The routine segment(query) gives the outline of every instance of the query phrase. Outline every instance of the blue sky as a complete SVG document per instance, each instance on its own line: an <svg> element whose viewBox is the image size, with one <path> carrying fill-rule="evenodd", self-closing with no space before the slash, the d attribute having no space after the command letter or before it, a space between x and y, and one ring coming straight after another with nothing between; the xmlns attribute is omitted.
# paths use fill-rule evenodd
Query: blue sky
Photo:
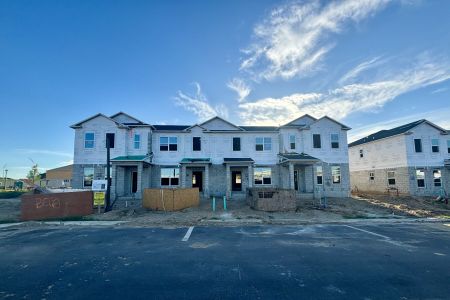
<svg viewBox="0 0 450 300"><path fill-rule="evenodd" d="M385 0L331 1L125 1L4 1L0 2L0 126L2 134L0 145L0 168L6 167L13 178L25 177L33 159L43 170L68 164L72 160L74 132L69 126L100 111L108 115L122 110L150 124L193 124L217 114L237 124L282 124L307 112L318 117L326 114L341 121L352 128L350 140L374 131L425 117L450 130L450 17L450 1Z"/></svg>

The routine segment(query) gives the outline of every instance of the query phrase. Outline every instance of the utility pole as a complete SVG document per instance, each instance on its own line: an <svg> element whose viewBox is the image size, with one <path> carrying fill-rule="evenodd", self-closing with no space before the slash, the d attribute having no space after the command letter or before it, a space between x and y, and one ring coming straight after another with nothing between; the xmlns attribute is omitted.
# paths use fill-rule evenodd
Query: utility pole
<svg viewBox="0 0 450 300"><path fill-rule="evenodd" d="M105 196L105 212L107 212L111 210L110 191L111 186L110 161L110 149L115 147L114 146L114 136L116 135L107 132L106 137L107 158L107 169L106 173L107 177L107 188Z"/></svg>
<svg viewBox="0 0 450 300"><path fill-rule="evenodd" d="M7 177L8 169L5 169L5 173L4 184L4 190L6 191Z"/></svg>

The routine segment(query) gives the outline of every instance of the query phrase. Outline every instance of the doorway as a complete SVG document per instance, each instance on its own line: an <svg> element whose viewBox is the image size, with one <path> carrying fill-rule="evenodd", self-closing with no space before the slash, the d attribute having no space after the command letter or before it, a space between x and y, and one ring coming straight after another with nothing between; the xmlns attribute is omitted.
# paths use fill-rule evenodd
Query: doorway
<svg viewBox="0 0 450 300"><path fill-rule="evenodd" d="M299 184L298 186L299 177L299 173L296 169L294 172L294 188L297 192L299 189Z"/></svg>
<svg viewBox="0 0 450 300"><path fill-rule="evenodd" d="M131 190L131 191L133 194L137 192L137 171L133 171L132 173Z"/></svg>
<svg viewBox="0 0 450 300"><path fill-rule="evenodd" d="M242 191L242 175L241 171L232 171L232 191Z"/></svg>
<svg viewBox="0 0 450 300"><path fill-rule="evenodd" d="M195 188L199 188L200 193L203 189L203 175L202 171L193 171L192 174L192 187Z"/></svg>

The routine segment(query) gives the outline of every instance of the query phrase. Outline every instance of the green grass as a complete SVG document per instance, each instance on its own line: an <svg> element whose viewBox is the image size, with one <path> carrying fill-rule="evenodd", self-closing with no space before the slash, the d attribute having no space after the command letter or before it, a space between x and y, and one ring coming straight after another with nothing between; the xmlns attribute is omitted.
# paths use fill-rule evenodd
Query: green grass
<svg viewBox="0 0 450 300"><path fill-rule="evenodd" d="M25 192L13 191L3 191L1 192L0 193L0 199L6 199L17 198L24 194L25 194Z"/></svg>

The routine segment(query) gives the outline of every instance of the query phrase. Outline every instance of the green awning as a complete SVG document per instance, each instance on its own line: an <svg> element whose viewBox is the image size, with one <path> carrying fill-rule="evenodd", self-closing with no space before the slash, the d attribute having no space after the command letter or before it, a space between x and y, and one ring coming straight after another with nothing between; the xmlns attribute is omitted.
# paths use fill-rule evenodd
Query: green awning
<svg viewBox="0 0 450 300"><path fill-rule="evenodd" d="M148 156L144 155L137 155L133 156L121 156L111 159L111 161L126 161L135 162L146 161L148 160Z"/></svg>
<svg viewBox="0 0 450 300"><path fill-rule="evenodd" d="M183 164L194 164L198 163L203 164L207 164L211 163L211 162L210 158L183 158L180 163Z"/></svg>

